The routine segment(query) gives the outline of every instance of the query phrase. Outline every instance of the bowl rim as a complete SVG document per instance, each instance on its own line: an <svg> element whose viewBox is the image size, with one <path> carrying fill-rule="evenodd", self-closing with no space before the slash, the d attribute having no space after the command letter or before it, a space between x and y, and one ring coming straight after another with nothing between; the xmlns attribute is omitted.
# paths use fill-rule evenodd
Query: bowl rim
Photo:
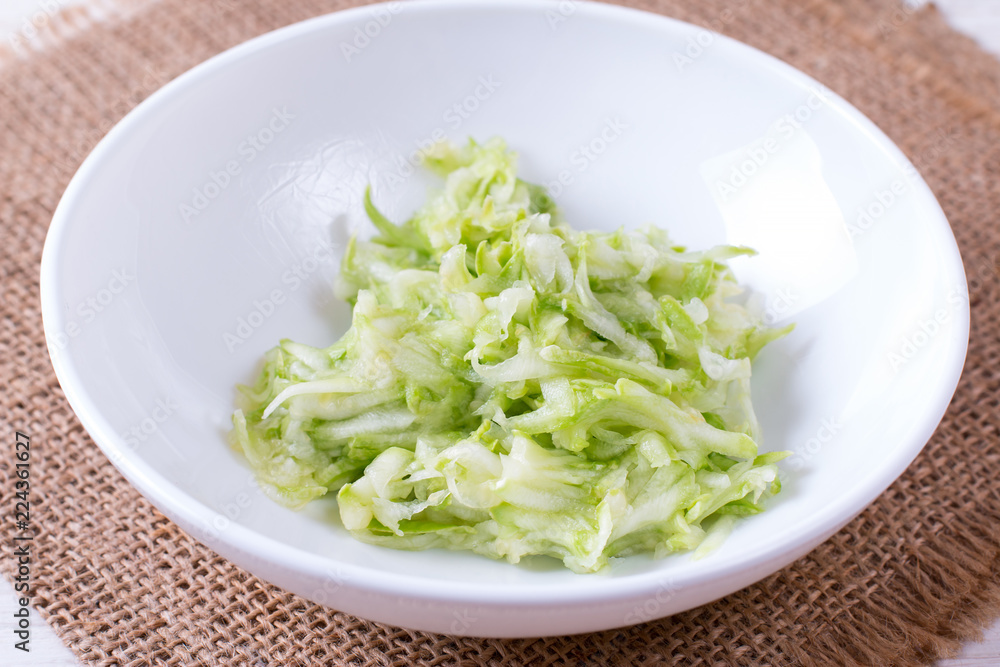
<svg viewBox="0 0 1000 667"><path fill-rule="evenodd" d="M731 562L713 563L708 559L697 571L674 577L661 568L609 578L591 575L587 586L555 585L521 586L507 583L444 581L347 563L288 545L231 521L220 541L237 550L292 571L319 577L328 576L332 568L354 587L380 593L442 603L538 607L622 601L655 591L667 575L675 588L695 587L751 571L763 572L755 581L775 571L774 563L787 564L789 555L806 553L858 515L898 478L930 439L944 415L962 374L969 336L969 303L964 269L954 236L942 209L922 176L912 182L921 207L929 210L936 233L947 241L940 250L945 266L965 295L957 316L948 323L955 334L948 337L928 400L935 410L925 413L884 459L885 463L831 502L798 535L777 541L769 539ZM141 102L109 131L80 166L57 205L44 245L40 269L41 312L50 359L67 400L88 433L130 483L164 513L194 526L223 516L188 494L131 451L89 398L70 353L53 348L59 311L59 257L65 251L64 230L72 224L77 200L112 155L120 138L142 123L161 106L241 59L304 35L371 18L373 9L399 3L384 3L351 8L297 22L243 42L189 69ZM575 1L576 10L596 19L673 34L702 27L673 18L636 9L582 0ZM535 0L424 0L406 3L406 12L418 14L537 11L558 5ZM744 56L799 88L822 86L818 81L777 58L734 39L713 32L717 43ZM898 165L910 163L901 150L868 118L836 94L829 94L829 105Z"/></svg>

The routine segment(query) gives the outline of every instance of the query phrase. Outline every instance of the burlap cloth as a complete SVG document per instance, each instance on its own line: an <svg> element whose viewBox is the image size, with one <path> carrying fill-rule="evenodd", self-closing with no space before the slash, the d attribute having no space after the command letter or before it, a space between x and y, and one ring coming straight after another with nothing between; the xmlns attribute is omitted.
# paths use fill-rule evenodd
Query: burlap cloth
<svg viewBox="0 0 1000 667"><path fill-rule="evenodd" d="M126 17L92 25L46 50L0 68L0 212L3 278L0 359L5 387L0 393L3 419L3 508L13 508L14 429L29 431L33 445L32 521L40 532L34 545L33 605L75 653L91 664L402 665L573 665L924 664L954 650L1000 614L1000 402L1000 64L945 26L935 10L900 11L895 0L712 0L708 1L638 0L636 6L722 30L801 68L856 105L896 141L924 175L945 209L961 247L970 283L972 324L968 361L955 398L930 444L897 482L855 521L811 554L756 585L702 608L636 627L581 636L512 641L453 638L386 627L315 605L252 577L181 532L125 482L83 430L66 402L50 367L42 336L38 275L43 240L56 203L80 161L115 121L160 85L215 53L273 28L352 4L336 1L164 0ZM0 522L5 554L10 552L13 518ZM13 559L2 556L0 569L10 579Z"/></svg>

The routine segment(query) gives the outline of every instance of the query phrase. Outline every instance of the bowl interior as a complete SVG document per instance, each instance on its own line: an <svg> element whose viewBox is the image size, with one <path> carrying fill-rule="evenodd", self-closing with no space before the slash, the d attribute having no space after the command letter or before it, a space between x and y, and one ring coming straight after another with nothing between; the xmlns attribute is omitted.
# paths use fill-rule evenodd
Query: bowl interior
<svg viewBox="0 0 1000 667"><path fill-rule="evenodd" d="M110 133L81 169L57 211L43 261L43 304L46 334L57 373L83 423L111 459L169 515L181 517L208 544L235 542L292 570L318 558L376 579L383 573L405 578L412 591L453 589L474 596L580 596L632 582L648 586L668 572L676 586L706 581L719 572L772 561L830 533L863 508L900 473L930 436L955 387L967 340L967 299L960 259L941 209L907 160L874 126L830 91L774 59L690 25L608 7L563 3L393 4L313 20L244 45L191 71L153 96ZM753 395L764 430L763 450L793 450L785 466L784 489L766 512L742 522L726 542L703 560L624 558L605 575L578 576L541 559L514 566L463 553L399 552L360 544L340 528L334 501L318 501L301 513L283 509L260 494L246 465L225 443L237 383L254 380L263 353L284 338L326 347L348 328L351 310L330 293L338 262L350 234L371 232L360 203L365 186L372 183L375 201L391 218L405 219L437 182L413 166L414 151L431 140L497 136L519 152L523 178L549 184L572 226L607 230L653 222L693 249L734 242L759 249L759 256L733 264L740 278L757 294L769 322L796 322L794 333L765 350L754 366Z"/></svg>

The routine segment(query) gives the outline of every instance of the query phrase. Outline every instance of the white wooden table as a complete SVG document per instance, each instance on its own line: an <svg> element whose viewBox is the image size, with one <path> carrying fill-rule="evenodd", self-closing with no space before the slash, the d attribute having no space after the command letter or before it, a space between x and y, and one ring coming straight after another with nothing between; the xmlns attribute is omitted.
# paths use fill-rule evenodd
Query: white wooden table
<svg viewBox="0 0 1000 667"><path fill-rule="evenodd" d="M81 663L62 643L52 630L32 610L31 617L30 653L24 653L13 648L16 620L12 614L18 609L16 594L11 584L4 579L0 579L0 665L7 667L80 667ZM108 0L0 0L0 39L8 43L15 39L20 47L28 45L34 29L43 31L53 11L73 5L94 4L107 8ZM1000 57L1000 0L934 0L953 27L975 38L984 48ZM939 661L938 667L995 667L1000 665L1000 620L986 634L982 642L968 644L960 656L953 659Z"/></svg>

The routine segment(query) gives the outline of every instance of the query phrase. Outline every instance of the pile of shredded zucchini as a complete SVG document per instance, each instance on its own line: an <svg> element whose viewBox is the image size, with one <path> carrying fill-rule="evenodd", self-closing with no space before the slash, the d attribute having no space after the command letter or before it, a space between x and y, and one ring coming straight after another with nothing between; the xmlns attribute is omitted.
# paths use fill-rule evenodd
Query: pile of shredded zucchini
<svg viewBox="0 0 1000 667"><path fill-rule="evenodd" d="M379 233L372 241L352 240L340 267L344 296L354 304L352 327L326 350L285 341L268 353L257 384L242 388L244 406L234 414L234 441L250 462L263 488L292 508L336 492L343 524L360 540L402 549L458 548L514 562L527 555L552 555L576 572L598 571L611 557L643 552L662 554L698 547L712 528L722 533L736 517L760 512L762 499L778 490L776 463L783 453L758 455L758 427L750 401L751 358L767 343L786 332L766 328L733 298L741 292L725 262L749 249L724 246L693 253L674 245L661 228L605 233L576 231L565 224L544 190L515 177L515 157L499 139L484 144L438 145L425 162L446 179L444 190L398 227L382 217L366 194L366 208Z"/></svg>

